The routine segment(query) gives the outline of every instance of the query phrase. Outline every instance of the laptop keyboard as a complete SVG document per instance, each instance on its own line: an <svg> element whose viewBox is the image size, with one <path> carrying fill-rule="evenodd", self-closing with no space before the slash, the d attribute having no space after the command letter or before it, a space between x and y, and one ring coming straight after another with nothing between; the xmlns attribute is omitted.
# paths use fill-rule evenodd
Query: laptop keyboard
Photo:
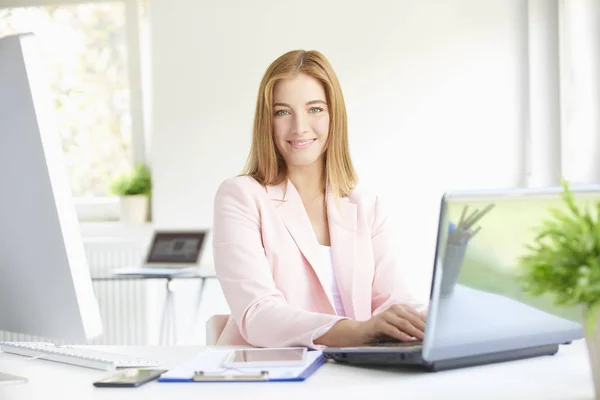
<svg viewBox="0 0 600 400"><path fill-rule="evenodd" d="M418 340L407 342L403 342L395 340L382 340L370 344L367 346L374 347L409 347L422 345L422 341Z"/></svg>

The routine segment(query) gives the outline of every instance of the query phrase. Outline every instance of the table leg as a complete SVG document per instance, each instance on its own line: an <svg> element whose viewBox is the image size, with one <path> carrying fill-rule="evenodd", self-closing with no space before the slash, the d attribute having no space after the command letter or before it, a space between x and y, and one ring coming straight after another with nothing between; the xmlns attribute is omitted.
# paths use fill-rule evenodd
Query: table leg
<svg viewBox="0 0 600 400"><path fill-rule="evenodd" d="M163 311L161 323L160 338L160 344L164 345L175 344L177 343L176 320L176 314L173 291L171 287L171 279L167 279L166 288L166 296L163 307Z"/></svg>
<svg viewBox="0 0 600 400"><path fill-rule="evenodd" d="M200 284L196 300L194 312L194 316L191 327L191 334L193 335L194 333L198 318L201 303L205 286L206 281L207 277L201 277L200 280Z"/></svg>
<svg viewBox="0 0 600 400"><path fill-rule="evenodd" d="M169 344L171 344L176 345L178 341L177 340L177 330L176 315L175 300L173 291L170 291L171 294L169 308L170 306L170 313L171 317L170 319L171 333L170 338L171 336L172 340Z"/></svg>

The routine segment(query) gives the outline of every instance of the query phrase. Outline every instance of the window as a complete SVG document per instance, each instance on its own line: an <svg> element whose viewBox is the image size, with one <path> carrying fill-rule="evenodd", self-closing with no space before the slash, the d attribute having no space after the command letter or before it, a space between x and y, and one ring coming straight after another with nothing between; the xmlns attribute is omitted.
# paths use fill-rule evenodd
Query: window
<svg viewBox="0 0 600 400"><path fill-rule="evenodd" d="M123 1L106 1L86 3L43 4L43 0L38 4L25 7L3 7L0 0L0 37L13 33L32 32L38 37L44 57L47 62L51 91L56 109L57 120L72 190L79 203L85 203L85 209L98 208L111 196L110 183L115 177L131 168L135 160L136 148L143 148L143 134L135 134L132 129L133 123L142 124L132 119L132 109L142 108L134 105L137 99L131 97L132 90L131 73L130 59L137 63L137 48L131 49L132 38L128 38L132 31L127 25L138 21L128 21L128 4ZM111 219L106 210L98 212L102 219Z"/></svg>

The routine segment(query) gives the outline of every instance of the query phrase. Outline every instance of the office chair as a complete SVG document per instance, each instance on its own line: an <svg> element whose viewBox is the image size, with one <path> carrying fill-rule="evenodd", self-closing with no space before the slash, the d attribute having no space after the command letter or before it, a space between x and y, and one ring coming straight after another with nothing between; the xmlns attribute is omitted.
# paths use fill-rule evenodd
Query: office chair
<svg viewBox="0 0 600 400"><path fill-rule="evenodd" d="M216 345L217 341L221 334L229 318L229 315L221 314L217 314L212 316L207 320L206 325L206 345L212 346Z"/></svg>

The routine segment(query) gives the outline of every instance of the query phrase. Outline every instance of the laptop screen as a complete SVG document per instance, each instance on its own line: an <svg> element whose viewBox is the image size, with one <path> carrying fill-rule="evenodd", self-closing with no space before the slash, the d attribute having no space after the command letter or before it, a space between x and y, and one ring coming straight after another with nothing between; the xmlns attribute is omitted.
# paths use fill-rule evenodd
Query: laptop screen
<svg viewBox="0 0 600 400"><path fill-rule="evenodd" d="M146 262L150 264L155 263L194 264L197 263L204 243L206 232L202 231L195 231L193 232L156 232L148 254Z"/></svg>
<svg viewBox="0 0 600 400"><path fill-rule="evenodd" d="M490 194L459 194L447 196L442 215L438 243L437 263L432 292L432 302L435 318L429 320L426 335L427 347L434 347L429 357L433 359L442 359L536 345L553 342L569 341L581 336L581 310L577 307L557 306L553 295L534 296L525 291L520 275L522 271L519 258L528 252L527 246L533 244L536 232L546 220L552 217L550 209L566 209L559 192L529 190ZM575 193L579 206L594 207L600 196L598 192Z"/></svg>

